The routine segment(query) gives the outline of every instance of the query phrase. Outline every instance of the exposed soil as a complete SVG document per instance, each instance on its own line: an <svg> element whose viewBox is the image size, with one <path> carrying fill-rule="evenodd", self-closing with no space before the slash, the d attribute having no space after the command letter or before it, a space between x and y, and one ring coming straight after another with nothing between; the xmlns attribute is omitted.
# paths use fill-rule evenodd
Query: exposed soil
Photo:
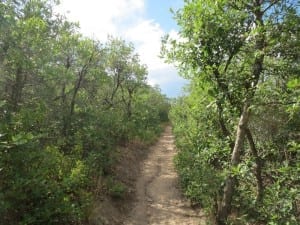
<svg viewBox="0 0 300 225"><path fill-rule="evenodd" d="M192 209L187 201L183 197L179 188L178 177L173 164L173 158L176 153L174 143L174 138L171 132L171 127L167 127L158 142L150 148L150 153L148 157L142 165L141 172L136 184L136 189L137 201L129 217L124 223L126 225L176 225L195 225L204 224L204 219L203 215L199 209Z"/></svg>
<svg viewBox="0 0 300 225"><path fill-rule="evenodd" d="M200 209L191 207L188 201L183 197L181 192L177 174L174 167L173 160L176 150L174 144L174 138L171 131L171 127L169 125L162 134L157 143L148 149L146 149L141 146L129 146L121 150L121 156L120 160L117 164L116 172L119 176L118 179L124 183L128 188L126 196L122 199L113 199L105 197L95 203L95 207L90 218L90 224L95 225L205 225L204 216Z"/></svg>

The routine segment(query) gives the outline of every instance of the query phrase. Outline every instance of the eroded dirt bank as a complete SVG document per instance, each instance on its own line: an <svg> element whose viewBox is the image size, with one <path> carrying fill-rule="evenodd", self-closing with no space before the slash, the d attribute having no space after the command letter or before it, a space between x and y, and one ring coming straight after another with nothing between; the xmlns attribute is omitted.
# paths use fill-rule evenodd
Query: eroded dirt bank
<svg viewBox="0 0 300 225"><path fill-rule="evenodd" d="M136 183L136 190L137 200L132 211L124 222L125 225L195 225L204 224L203 214L201 213L199 209L192 209L189 205L187 201L183 198L179 188L177 172L176 174L173 163L173 158L176 153L174 143L174 138L171 132L171 127L167 127L159 140L155 145L151 147L149 155L142 165L141 173Z"/></svg>

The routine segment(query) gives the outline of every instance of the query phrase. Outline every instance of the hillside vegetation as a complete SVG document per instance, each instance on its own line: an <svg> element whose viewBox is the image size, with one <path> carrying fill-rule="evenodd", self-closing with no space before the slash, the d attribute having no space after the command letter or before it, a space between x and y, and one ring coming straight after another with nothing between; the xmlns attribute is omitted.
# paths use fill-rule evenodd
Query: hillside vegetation
<svg viewBox="0 0 300 225"><path fill-rule="evenodd" d="M159 90L147 85L147 67L141 63L132 45L120 39L111 37L104 43L82 36L78 31L77 25L69 22L62 16L53 14L54 1L15 1L5 0L0 2L0 206L0 224L6 225L77 224L86 224L93 201L99 191L96 184L100 177L107 177L106 188L110 194L118 196L124 191L124 186L115 181L110 169L117 156L116 149L133 141L147 143L151 143L161 131L161 123L167 121L169 105L168 100Z"/></svg>
<svg viewBox="0 0 300 225"><path fill-rule="evenodd" d="M220 0L216 1L204 0L187 0L182 8L173 14L180 28L178 40L166 37L163 42L162 54L170 62L174 62L180 70L182 76L190 80L186 95L174 101L170 115L179 153L175 159L185 193L195 204L200 204L215 221L217 225L232 224L244 224L293 225L300 224L300 106L300 44L299 40L300 32L299 2L290 0L284 1L271 1L263 0L243 1Z"/></svg>

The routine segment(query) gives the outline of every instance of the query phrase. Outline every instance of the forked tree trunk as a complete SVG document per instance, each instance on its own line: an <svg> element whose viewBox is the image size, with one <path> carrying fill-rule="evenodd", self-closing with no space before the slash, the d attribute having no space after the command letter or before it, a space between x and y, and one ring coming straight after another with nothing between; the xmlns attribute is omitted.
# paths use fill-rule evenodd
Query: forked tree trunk
<svg viewBox="0 0 300 225"><path fill-rule="evenodd" d="M233 152L232 151L231 166L233 167L237 166L240 162L240 154L241 154L245 139L247 135L249 116L249 111L250 103L253 99L258 81L263 69L264 54L263 52L265 44L265 37L263 29L261 29L261 33L255 37L255 50L259 53L255 58L254 62L252 66L252 75L250 80L245 82L245 86L247 93L246 101L245 101L238 125ZM226 178L222 201L219 206L218 212L216 217L218 225L225 225L228 217L231 211L231 204L237 181L235 176L231 175ZM255 0L253 6L253 13L255 16L255 22L256 26L262 28L264 27L263 20L263 15L265 11L262 10L263 0ZM250 138L250 144L253 144ZM260 187L258 188L263 188L259 183ZM259 199L263 196L258 196ZM262 191L260 194L262 195Z"/></svg>
<svg viewBox="0 0 300 225"><path fill-rule="evenodd" d="M234 147L233 150L231 159L231 163L232 167L233 167L237 166L240 162L240 155L244 145L244 141L246 136L246 131L249 119L249 105L247 101L244 105L243 109L238 125L237 130ZM225 183L224 191L222 200L219 206L217 214L217 224L220 225L225 225L229 214L231 210L231 203L233 195L235 190L236 182L236 177L232 175L229 175L226 180Z"/></svg>

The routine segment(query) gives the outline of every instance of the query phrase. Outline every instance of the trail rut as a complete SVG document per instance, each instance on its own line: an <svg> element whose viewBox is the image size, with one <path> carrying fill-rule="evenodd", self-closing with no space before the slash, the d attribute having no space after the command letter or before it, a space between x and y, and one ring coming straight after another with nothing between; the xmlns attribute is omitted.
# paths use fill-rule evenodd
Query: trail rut
<svg viewBox="0 0 300 225"><path fill-rule="evenodd" d="M141 174L136 183L137 197L137 201L134 208L125 222L124 225L196 225L200 225L204 224L204 217L200 210L192 209L182 195L179 188L178 177L173 164L173 158L176 153L174 143L174 138L171 131L171 127L167 127L156 145L152 146L148 157L143 164Z"/></svg>

